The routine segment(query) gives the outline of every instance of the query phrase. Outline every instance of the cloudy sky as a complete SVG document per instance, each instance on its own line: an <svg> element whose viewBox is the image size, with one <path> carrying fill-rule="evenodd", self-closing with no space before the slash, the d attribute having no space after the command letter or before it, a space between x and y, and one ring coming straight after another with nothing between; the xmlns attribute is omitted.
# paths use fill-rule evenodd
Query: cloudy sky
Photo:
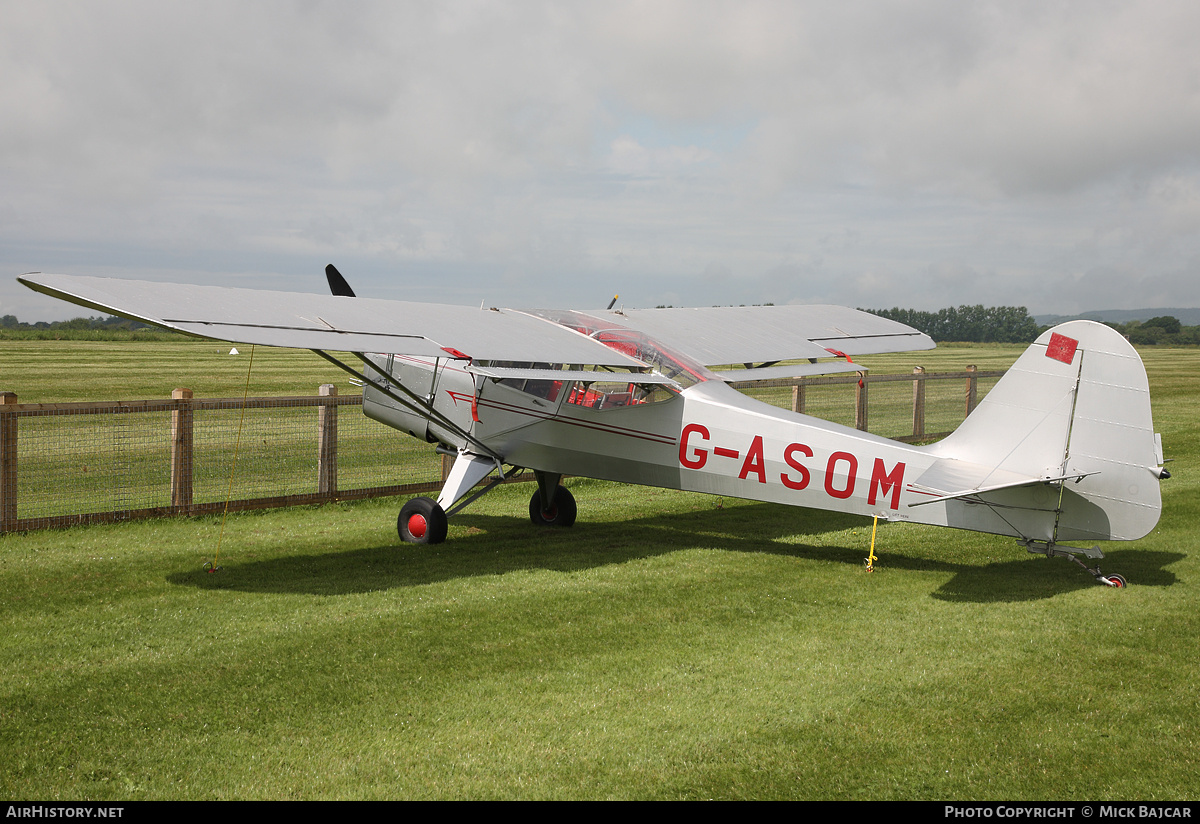
<svg viewBox="0 0 1200 824"><path fill-rule="evenodd" d="M966 303L1025 305L1035 313L1200 304L1200 4L1193 2L702 2L163 2L0 0L0 312L31 320L72 317L81 311L20 288L14 276L32 270L323 292L323 265L336 263L360 295L478 305L595 307L619 291L626 306L799 303L931 309Z"/></svg>

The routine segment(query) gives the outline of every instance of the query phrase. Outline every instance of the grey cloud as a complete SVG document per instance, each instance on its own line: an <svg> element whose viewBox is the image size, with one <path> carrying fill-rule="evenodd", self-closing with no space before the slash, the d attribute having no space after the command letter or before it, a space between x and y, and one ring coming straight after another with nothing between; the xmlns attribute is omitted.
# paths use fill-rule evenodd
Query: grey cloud
<svg viewBox="0 0 1200 824"><path fill-rule="evenodd" d="M155 278L217 277L223 260L244 278L273 281L288 271L314 274L330 259L350 261L384 297L403 289L437 299L521 303L594 303L597 282L634 286L638 303L820 301L929 308L968 302L1045 302L1034 311L1057 311L1089 294L1121 297L1119 272L1168 304L1189 298L1199 237L1200 7L1185 2L915 3L540 2L492 3L37 3L7 0L0 35L0 258L11 270L57 268ZM16 288L0 282L2 305L47 315L60 309Z"/></svg>

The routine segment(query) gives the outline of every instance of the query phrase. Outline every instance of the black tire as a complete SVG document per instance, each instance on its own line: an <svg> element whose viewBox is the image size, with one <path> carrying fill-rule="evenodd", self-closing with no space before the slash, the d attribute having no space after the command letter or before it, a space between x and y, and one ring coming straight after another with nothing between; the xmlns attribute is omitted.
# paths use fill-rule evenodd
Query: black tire
<svg viewBox="0 0 1200 824"><path fill-rule="evenodd" d="M1117 574L1114 574L1106 576L1113 584L1117 588L1123 588L1127 587L1127 580L1121 575Z"/></svg>
<svg viewBox="0 0 1200 824"><path fill-rule="evenodd" d="M425 497L419 497L408 501L400 511L397 522L397 530L401 540L408 543L427 544L437 544L444 541L448 530L447 517L444 510L432 499Z"/></svg>
<svg viewBox="0 0 1200 824"><path fill-rule="evenodd" d="M560 485L556 488L554 500L548 509L542 510L540 492L535 491L530 501L529 512L532 523L539 526L558 527L569 527L573 525L576 519L577 513L576 503L572 494L568 489Z"/></svg>

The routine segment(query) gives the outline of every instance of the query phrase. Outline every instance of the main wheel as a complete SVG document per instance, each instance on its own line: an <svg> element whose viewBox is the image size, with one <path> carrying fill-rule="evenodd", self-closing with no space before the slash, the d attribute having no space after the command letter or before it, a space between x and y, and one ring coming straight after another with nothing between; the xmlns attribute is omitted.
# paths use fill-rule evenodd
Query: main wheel
<svg viewBox="0 0 1200 824"><path fill-rule="evenodd" d="M1113 574L1106 576L1117 588L1123 588L1127 587L1127 582L1125 578L1118 574Z"/></svg>
<svg viewBox="0 0 1200 824"><path fill-rule="evenodd" d="M560 485L556 489L554 499L549 508L543 510L540 493L535 491L530 501L529 512L531 520L535 525L542 526L571 527L576 520L577 510L574 498L568 489Z"/></svg>
<svg viewBox="0 0 1200 824"><path fill-rule="evenodd" d="M436 544L444 541L448 531L447 517L444 510L433 500L427 497L419 497L408 501L400 511L397 522L398 535L404 542L423 544Z"/></svg>

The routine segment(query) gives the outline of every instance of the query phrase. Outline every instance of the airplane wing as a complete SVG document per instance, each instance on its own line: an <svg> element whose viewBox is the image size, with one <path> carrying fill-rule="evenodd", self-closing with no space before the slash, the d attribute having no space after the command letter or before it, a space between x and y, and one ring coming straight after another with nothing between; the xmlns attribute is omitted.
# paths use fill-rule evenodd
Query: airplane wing
<svg viewBox="0 0 1200 824"><path fill-rule="evenodd" d="M17 279L36 291L103 312L130 318L198 337L243 343L295 348L523 362L553 362L642 369L648 365L608 347L580 333L530 314L505 310L327 295L36 273L28 273Z"/></svg>
<svg viewBox="0 0 1200 824"><path fill-rule="evenodd" d="M281 347L461 358L495 365L546 363L591 365L641 370L650 365L554 320L554 314L315 294L36 273L28 273L17 279L36 291L106 313L116 314L202 338ZM816 358L930 349L934 342L915 328L844 306L772 306L649 309L567 313L597 319L601 328L614 325L639 332L708 366L743 364L748 368L719 375L727 381L863 370L855 364L815 364ZM788 366L770 366L786 360L808 361Z"/></svg>
<svg viewBox="0 0 1200 824"><path fill-rule="evenodd" d="M928 336L906 325L862 311L831 305L782 305L768 306L648 309L593 313L634 329L691 356L706 366L733 364L771 363L775 361L933 349L935 344Z"/></svg>

